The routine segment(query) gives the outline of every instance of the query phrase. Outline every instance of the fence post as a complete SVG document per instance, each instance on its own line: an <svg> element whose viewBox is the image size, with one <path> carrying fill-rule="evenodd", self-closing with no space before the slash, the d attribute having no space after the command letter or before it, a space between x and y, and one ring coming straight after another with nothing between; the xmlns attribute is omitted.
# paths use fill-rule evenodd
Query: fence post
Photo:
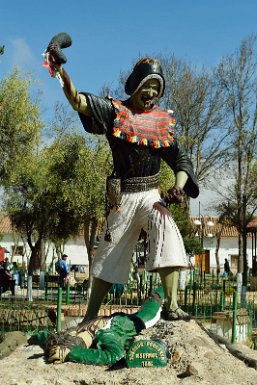
<svg viewBox="0 0 257 385"><path fill-rule="evenodd" d="M139 289L139 296L137 305L141 304L142 298L142 294L143 282L143 278L142 274L140 274L140 278Z"/></svg>
<svg viewBox="0 0 257 385"><path fill-rule="evenodd" d="M254 308L254 302L250 302L248 307L247 307L249 319L248 328L248 335L249 339L252 339L253 320Z"/></svg>
<svg viewBox="0 0 257 385"><path fill-rule="evenodd" d="M193 285L193 297L192 308L193 306L192 312L194 316L196 313L195 309L196 295L196 283L194 280Z"/></svg>
<svg viewBox="0 0 257 385"><path fill-rule="evenodd" d="M184 305L187 312L187 298L188 288L186 285L185 289L184 300Z"/></svg>
<svg viewBox="0 0 257 385"><path fill-rule="evenodd" d="M194 268L193 273L193 284L194 284L196 277L197 273L196 275L196 271Z"/></svg>
<svg viewBox="0 0 257 385"><path fill-rule="evenodd" d="M190 289L192 286L193 276L193 272L194 271L190 270L190 278L189 283Z"/></svg>
<svg viewBox="0 0 257 385"><path fill-rule="evenodd" d="M237 291L234 291L233 296L233 314L232 331L232 337L231 342L234 343L235 343L236 339L236 321L237 309L237 305L238 295Z"/></svg>
<svg viewBox="0 0 257 385"><path fill-rule="evenodd" d="M58 292L57 309L57 331L60 331L61 329L61 315L62 299L62 288L60 287L58 288Z"/></svg>
<svg viewBox="0 0 257 385"><path fill-rule="evenodd" d="M48 274L46 274L45 277L45 299L47 302L48 298Z"/></svg>
<svg viewBox="0 0 257 385"><path fill-rule="evenodd" d="M226 282L224 278L223 280L223 292L225 293L226 286Z"/></svg>
<svg viewBox="0 0 257 385"><path fill-rule="evenodd" d="M152 293L153 289L153 275L152 274L154 273L151 273L150 276L150 283L149 292Z"/></svg>
<svg viewBox="0 0 257 385"><path fill-rule="evenodd" d="M224 291L221 291L220 296L220 305L221 311L224 311L225 307L225 295Z"/></svg>
<svg viewBox="0 0 257 385"><path fill-rule="evenodd" d="M69 305L70 303L70 283L68 279L66 286L66 305Z"/></svg>
<svg viewBox="0 0 257 385"><path fill-rule="evenodd" d="M45 301L49 300L48 299L48 286L46 283L45 288Z"/></svg>

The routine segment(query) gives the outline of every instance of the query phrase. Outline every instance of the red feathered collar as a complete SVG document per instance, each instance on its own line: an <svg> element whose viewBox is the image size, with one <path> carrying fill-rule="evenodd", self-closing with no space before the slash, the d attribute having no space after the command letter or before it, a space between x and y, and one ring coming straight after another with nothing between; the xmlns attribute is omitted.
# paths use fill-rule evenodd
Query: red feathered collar
<svg viewBox="0 0 257 385"><path fill-rule="evenodd" d="M128 107L122 101L111 99L112 103L115 109L116 115L114 122L113 135L121 139L140 145L157 148L168 147L174 143L174 136L175 132L174 130L175 120L171 113L163 110L157 106L155 106L150 110L142 111L132 107Z"/></svg>

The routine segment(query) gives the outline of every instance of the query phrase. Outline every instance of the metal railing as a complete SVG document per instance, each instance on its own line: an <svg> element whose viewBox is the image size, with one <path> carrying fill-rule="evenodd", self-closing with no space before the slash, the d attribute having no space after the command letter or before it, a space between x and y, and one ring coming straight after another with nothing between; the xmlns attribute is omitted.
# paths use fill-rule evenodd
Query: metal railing
<svg viewBox="0 0 257 385"><path fill-rule="evenodd" d="M233 329L232 342L235 341L235 333L236 317L238 313L238 309L245 308L249 317L249 335L256 326L256 310L254 305L257 293L256 288L249 283L246 297L248 301L241 303L237 290L237 282L233 279L206 274L201 277L194 271L192 271L188 280L185 282L184 287L179 287L178 296L180 306L195 319L199 319L205 322L212 322L215 313L224 313L224 317L231 317L233 324ZM2 294L0 302L0 312L7 311L14 314L17 319L11 326L7 323L5 318L0 318L0 328L2 331L14 328L22 328L27 330L35 328L48 327L47 322L40 321L40 317L32 316L39 313L45 312L50 305L57 305L59 282L55 281L56 285L49 286L49 280L46 280L44 290L34 287L33 292L33 303L26 302L26 287L21 286L17 288L15 296ZM125 285L113 285L112 289L106 297L103 306L130 307L140 306L152 291L161 285L159 277L157 273L146 273L142 271L135 276L130 278L129 282ZM87 285L83 282L72 286L68 284L66 289L62 293L61 302L66 305L77 305L81 315L81 310L78 306L87 305ZM24 310L27 310L34 322L32 322L24 316Z"/></svg>

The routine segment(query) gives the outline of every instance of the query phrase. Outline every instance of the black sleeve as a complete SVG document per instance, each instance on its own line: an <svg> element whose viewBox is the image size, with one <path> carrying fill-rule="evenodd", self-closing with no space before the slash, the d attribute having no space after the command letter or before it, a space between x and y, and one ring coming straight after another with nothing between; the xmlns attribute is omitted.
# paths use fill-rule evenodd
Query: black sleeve
<svg viewBox="0 0 257 385"><path fill-rule="evenodd" d="M171 167L175 174L179 171L183 171L187 173L189 177L184 188L185 193L190 197L195 198L199 195L199 189L198 182L194 173L193 166L191 161L184 151L180 148L178 143L176 139L172 147L166 148L162 150L162 154L161 156L164 161Z"/></svg>
<svg viewBox="0 0 257 385"><path fill-rule="evenodd" d="M97 134L106 134L109 129L113 126L113 120L115 115L113 107L111 102L108 98L104 98L96 96L92 94L86 93L81 93L86 95L92 111L94 116L89 117L80 113L79 112L79 116L85 130L90 133Z"/></svg>

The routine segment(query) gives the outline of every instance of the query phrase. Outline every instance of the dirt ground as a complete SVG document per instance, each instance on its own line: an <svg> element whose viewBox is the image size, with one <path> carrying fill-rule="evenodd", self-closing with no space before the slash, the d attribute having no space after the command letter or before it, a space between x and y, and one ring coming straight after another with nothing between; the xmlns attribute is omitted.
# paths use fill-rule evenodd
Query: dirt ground
<svg viewBox="0 0 257 385"><path fill-rule="evenodd" d="M167 385L175 384L186 385L207 384L218 385L222 384L231 385L256 385L257 377L257 351L251 349L244 345L233 344L233 347L244 354L244 356L252 359L251 363L255 368L249 367L246 363L232 355L224 344L218 344L193 320L188 322L182 321L169 322L160 320L155 326L142 332L137 339L159 338L166 342L171 353L171 357L166 367L142 368L129 368L118 366L111 368L104 366L90 366L69 362L58 365L48 364L45 360L42 349L37 346L29 346L25 343L18 347L8 357L1 359L1 385L112 385L144 385L154 384Z"/></svg>
<svg viewBox="0 0 257 385"><path fill-rule="evenodd" d="M256 385L257 379L257 351L249 348L244 345L232 345L246 356L252 359L252 363L255 368L249 367L246 363L232 355L224 344L218 344L193 320L188 322L182 321L169 322L160 320L155 326L142 332L137 339L159 338L166 342L172 355L167 366L163 368L158 367L148 368L130 368L119 366L112 368L104 366L90 366L69 362L58 365L48 364L45 360L42 349L37 346L29 346L25 343L16 348L9 356L1 360L1 385L112 385L147 385L166 385L170 384L191 385L201 384L206 385L218 385L222 384L231 385Z"/></svg>

